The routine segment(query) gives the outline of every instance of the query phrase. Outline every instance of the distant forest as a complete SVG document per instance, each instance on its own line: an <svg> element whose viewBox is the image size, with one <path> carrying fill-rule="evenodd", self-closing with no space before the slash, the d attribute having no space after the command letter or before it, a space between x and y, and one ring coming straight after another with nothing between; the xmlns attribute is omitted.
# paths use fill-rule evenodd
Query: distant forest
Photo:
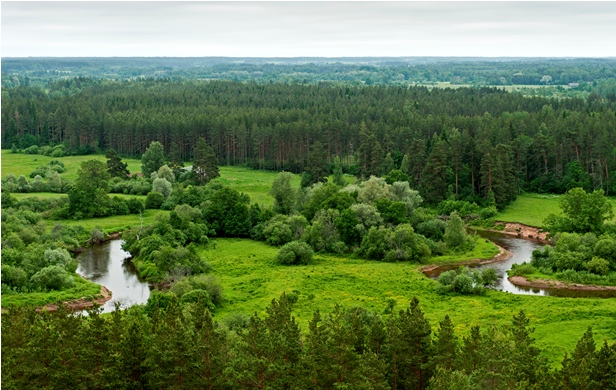
<svg viewBox="0 0 616 390"><path fill-rule="evenodd" d="M430 89L425 87L316 85L219 81L174 81L166 79L151 79L122 82L77 78L51 82L46 88L22 86L2 89L2 148L64 144L68 153L83 154L114 148L121 155L139 157L152 141L161 141L167 154L174 153L189 162L198 137L205 137L221 164L249 166L258 169L303 172L313 146L317 141L324 146L329 163L338 155L346 172L364 175L368 173L355 165L370 158L373 174L383 174L402 167L414 188L430 188L441 197L454 193L461 199L482 198L501 184L508 194L524 191L560 193L577 186L593 189L602 188L609 194L615 190L614 171L616 167L616 102L591 94L588 99L552 99L524 96L490 88Z"/></svg>
<svg viewBox="0 0 616 390"><path fill-rule="evenodd" d="M571 83L580 84L575 87L576 91L594 92L604 96L616 93L616 58L596 59L532 58L399 57L383 58L229 58L223 57L179 58L161 57L157 58L2 58L2 87L25 85L46 86L48 82L76 77L87 77L99 79L125 80L139 78L166 78L174 80L197 79L292 83L316 83L324 81L354 85L406 85L418 83L448 82L457 85L494 86L521 85L538 86L542 85L567 86Z"/></svg>

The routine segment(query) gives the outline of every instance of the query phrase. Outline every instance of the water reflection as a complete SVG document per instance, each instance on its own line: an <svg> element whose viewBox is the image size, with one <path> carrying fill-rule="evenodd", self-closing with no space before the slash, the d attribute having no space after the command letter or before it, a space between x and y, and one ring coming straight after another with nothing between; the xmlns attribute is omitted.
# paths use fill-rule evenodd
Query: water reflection
<svg viewBox="0 0 616 390"><path fill-rule="evenodd" d="M494 268L499 276L495 289L516 294L567 297L582 297L605 298L616 297L616 290L576 290L523 287L513 285L507 278L507 271L511 269L513 264L520 264L524 262L530 262L533 250L545 246L536 240L524 239L493 232L477 231L478 235L488 239L513 253L512 257L505 261L474 267L478 269L489 268ZM449 270L458 268L458 265L445 265L429 271L425 272L427 276L435 278L443 272Z"/></svg>
<svg viewBox="0 0 616 390"><path fill-rule="evenodd" d="M123 308L136 304L145 303L150 295L150 286L140 278L137 271L132 263L123 261L131 255L121 248L122 240L112 240L100 245L94 245L84 250L77 258L79 262L77 273L83 276L90 281L103 285L112 291L112 299L105 304L103 308L104 312L114 311L115 303L119 302Z"/></svg>

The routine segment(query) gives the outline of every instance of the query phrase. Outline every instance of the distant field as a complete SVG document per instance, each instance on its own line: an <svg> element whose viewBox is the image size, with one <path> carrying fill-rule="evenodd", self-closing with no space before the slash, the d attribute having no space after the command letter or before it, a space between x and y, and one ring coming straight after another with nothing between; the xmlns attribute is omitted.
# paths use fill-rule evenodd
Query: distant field
<svg viewBox="0 0 616 390"><path fill-rule="evenodd" d="M57 158L41 155L34 155L19 153L15 154L8 150L1 150L2 162L2 177L4 178L7 174L11 173L17 176L24 174L28 179L30 173L38 167L46 165L52 160L61 160L65 165L65 172L60 175L68 180L75 180L77 177L77 172L80 168L82 162L90 160L98 160L106 163L106 159L104 155L69 156ZM130 172L141 172L141 161L137 159L126 159L121 159L128 164L128 168Z"/></svg>
<svg viewBox="0 0 616 390"><path fill-rule="evenodd" d="M61 193L37 192L39 193L11 193L11 197L12 196L19 200L26 198L32 197L36 197L42 199L65 197L68 195L64 193ZM127 199L136 198L144 200L147 199L145 195L118 194L110 193L109 196L112 197L118 197L123 199Z"/></svg>
<svg viewBox="0 0 616 390"><path fill-rule="evenodd" d="M534 336L553 364L559 362L566 350L571 351L588 326L592 326L599 343L605 338L612 341L616 340L616 323L613 300L603 299L563 298L519 295L490 291L484 296L440 296L435 291L436 282L426 277L418 271L419 265L408 263L388 263L356 259L348 257L316 254L314 264L306 266L280 266L273 263L278 249L260 242L238 239L215 239L199 254L213 266L213 273L221 281L228 303L216 312L216 317L223 318L232 312L257 313L264 315L265 306L284 292L289 293L296 291L300 297L293 310L302 329L306 330L313 313L318 309L323 313L331 312L337 304L347 307L361 306L382 314L391 298L396 303L395 310L405 309L413 296L417 296L433 327L447 314L451 317L459 334L468 334L471 325L480 325L484 328L493 325L510 324L512 316L523 308L536 329Z"/></svg>
<svg viewBox="0 0 616 390"><path fill-rule="evenodd" d="M140 226L141 222L139 215L132 214L130 215L115 216L99 218L94 218L79 220L61 220L63 221L46 220L47 226L52 226L59 222L66 225L73 226L83 226L88 232L95 228L101 229L107 233L113 233L122 231L130 227L135 227ZM159 210L145 210L142 215L144 227L153 223L155 216L160 213L169 213L169 211Z"/></svg>
<svg viewBox="0 0 616 390"><path fill-rule="evenodd" d="M544 219L550 214L560 214L561 211L558 203L559 195L527 194L517 196L517 199L496 216L496 220L508 222L516 222L537 227L542 227ZM612 205L616 213L616 198L609 198Z"/></svg>

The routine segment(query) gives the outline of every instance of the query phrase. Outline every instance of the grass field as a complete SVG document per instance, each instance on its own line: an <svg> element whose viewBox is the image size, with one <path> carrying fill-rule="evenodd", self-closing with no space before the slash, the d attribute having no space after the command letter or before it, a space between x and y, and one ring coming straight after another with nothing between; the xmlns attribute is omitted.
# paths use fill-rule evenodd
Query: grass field
<svg viewBox="0 0 616 390"><path fill-rule="evenodd" d="M58 198L68 196L64 193L61 193L37 192L39 193L11 193L11 197L12 196L19 200L32 197L43 199ZM109 196L112 197L118 197L124 199L129 199L134 198L141 199L145 201L146 197L145 195L118 194L110 193Z"/></svg>
<svg viewBox="0 0 616 390"><path fill-rule="evenodd" d="M517 199L496 216L496 220L508 222L516 222L537 227L541 227L545 218L550 214L560 214L561 211L558 203L559 195L525 194L517 196ZM616 212L616 198L609 198L612 205Z"/></svg>
<svg viewBox="0 0 616 390"><path fill-rule="evenodd" d="M41 155L32 155L19 153L15 154L8 150L1 150L2 164L2 178L11 173L17 176L22 174L29 178L29 174L37 167L46 165L52 160L61 160L65 165L65 172L60 176L68 180L75 180L79 169L82 162L90 160L98 160L106 163L106 159L104 155L69 156L57 158ZM141 161L137 159L129 159L123 158L122 160L128 164L128 168L130 172L141 172Z"/></svg>
<svg viewBox="0 0 616 390"><path fill-rule="evenodd" d="M536 328L535 336L539 345L554 364L561 360L566 350L571 350L588 326L592 326L598 340L616 340L616 301L609 299L557 298L553 297L529 296L490 291L484 296L440 296L435 291L436 282L419 273L419 265L408 263L388 263L317 254L314 263L308 266L279 266L273 263L278 249L263 243L239 239L214 239L200 254L212 265L214 273L222 283L227 304L216 312L216 317L223 318L232 312L257 313L264 315L265 306L284 292L299 292L299 299L294 308L294 312L303 330L307 330L307 325L314 311L331 312L337 304L347 307L359 306L382 313L391 299L395 301L397 310L406 308L413 296L417 296L433 327L447 314L451 317L459 334L466 334L472 325L488 326L509 324L513 315L523 308L531 320L531 325Z"/></svg>
<svg viewBox="0 0 616 390"><path fill-rule="evenodd" d="M77 220L61 220L63 221L45 220L49 227L59 222L66 225L73 226L83 226L88 232L95 228L98 228L109 234L123 231L130 227L140 226L141 222L139 215L132 214L130 215L114 216L108 217ZM145 210L142 215L144 227L153 223L155 216L160 213L169 213L169 211L159 210Z"/></svg>
<svg viewBox="0 0 616 390"><path fill-rule="evenodd" d="M82 297L86 297L94 299L96 295L100 294L100 285L90 282L75 274L73 277L74 279L74 284L72 288L61 291L39 292L24 294L2 294L2 307L4 308L15 305L16 306L22 306L26 304L41 306L50 303L55 303L59 301L78 299Z"/></svg>

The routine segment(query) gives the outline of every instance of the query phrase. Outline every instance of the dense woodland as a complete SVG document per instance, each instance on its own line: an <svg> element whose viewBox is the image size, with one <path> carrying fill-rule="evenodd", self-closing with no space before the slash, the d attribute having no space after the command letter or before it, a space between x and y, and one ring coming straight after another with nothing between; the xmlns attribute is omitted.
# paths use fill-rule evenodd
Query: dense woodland
<svg viewBox="0 0 616 390"><path fill-rule="evenodd" d="M407 308L381 315L357 307L344 310L338 307L328 316L315 312L307 330L301 330L291 313L293 298L285 295L271 302L264 317L255 314L248 319L215 321L201 300L183 307L176 300L120 311L104 317L91 310L89 317L70 315L63 311L56 313L39 313L26 309L15 309L2 322L2 388L104 388L127 389L157 388L176 389L333 389L337 388L370 389L616 389L616 344L595 344L591 328L582 336L574 350L564 356L561 368L553 369L547 365L535 343L531 324L523 312L513 315L511 326L482 329L476 326L463 338L454 330L456 325L446 315L435 329L431 327L417 299L413 299Z"/></svg>
<svg viewBox="0 0 616 390"><path fill-rule="evenodd" d="M124 80L138 78L200 79L288 83L313 83L322 81L360 85L406 85L414 83L448 82L454 84L487 85L545 85L566 86L570 83L577 83L575 90L600 93L604 96L616 93L616 86L613 81L616 76L616 62L613 58L601 59L498 58L431 57L303 58L240 58L205 57L201 58L2 58L2 87L25 85L44 86L50 81L84 76L99 79Z"/></svg>
<svg viewBox="0 0 616 390"><path fill-rule="evenodd" d="M597 96L589 100L530 98L490 88L446 90L417 87L354 87L323 85L248 84L233 82L175 82L164 80L125 82L76 80L54 83L48 91L31 87L5 88L2 109L2 145L26 148L32 145L64 144L68 153L86 153L113 147L121 155L140 157L152 140L161 141L166 152L190 161L197 138L204 137L221 164L300 172L304 170L312 148L317 141L323 145L328 163L339 155L345 171L360 175L381 174L400 168L405 153L409 160L404 168L413 188L419 188L428 201L441 201L428 195L433 192L444 198L448 190L462 198L486 195L493 186L512 186L502 191L515 194L522 190L560 193L577 186L593 189L602 188L610 195L614 188L613 170L616 163L615 146L616 104ZM360 171L367 157L371 160L369 173ZM388 153L394 164L386 162Z"/></svg>

